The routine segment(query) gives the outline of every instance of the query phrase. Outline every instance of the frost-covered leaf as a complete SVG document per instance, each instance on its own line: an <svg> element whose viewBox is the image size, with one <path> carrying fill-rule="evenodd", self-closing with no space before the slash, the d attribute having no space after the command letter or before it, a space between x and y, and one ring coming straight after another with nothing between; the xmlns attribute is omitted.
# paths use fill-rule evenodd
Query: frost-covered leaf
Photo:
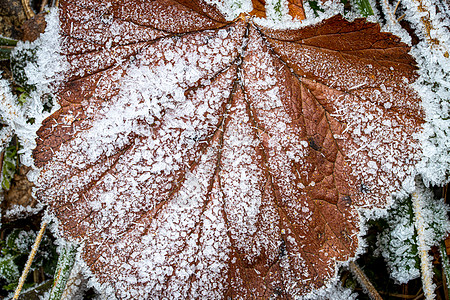
<svg viewBox="0 0 450 300"><path fill-rule="evenodd" d="M405 283L420 276L420 259L418 254L417 235L414 225L414 214L410 197L402 199L398 199L390 209L387 221L387 228L378 235L378 242L379 250L385 259L388 265L390 270L389 274L399 283Z"/></svg>
<svg viewBox="0 0 450 300"><path fill-rule="evenodd" d="M16 172L18 159L17 156L17 145L10 145L10 146L5 149L4 148L3 158L1 166L1 172L0 176L1 180L1 187L5 190L9 190L11 185L11 182Z"/></svg>
<svg viewBox="0 0 450 300"><path fill-rule="evenodd" d="M65 74L67 80L59 89L57 100L61 108L43 122L34 155L36 165L42 169L38 181L37 196L48 204L49 211L58 218L65 237L86 242L81 255L99 282L112 286L119 298L242 298L297 297L320 287L335 275L336 261L346 261L357 252L360 227L359 209L375 209L385 207L391 195L411 173L421 153L415 135L421 130L422 114L420 100L408 85L416 78L413 59L407 54L409 48L393 35L380 32L379 26L359 19L351 23L337 15L317 25L294 30L278 30L257 26L250 17L227 21L215 7L199 1L133 1L61 1L60 14L63 53L71 66Z"/></svg>
<svg viewBox="0 0 450 300"><path fill-rule="evenodd" d="M36 237L36 233L32 230L28 231L16 229L11 233L10 233L6 239L6 246L9 252L10 251L14 251L18 253L27 254L31 249Z"/></svg>
<svg viewBox="0 0 450 300"><path fill-rule="evenodd" d="M427 299L431 299L434 293L434 289L432 280L433 276L433 268L431 263L431 259L428 254L432 247L437 245L447 236L450 229L450 223L448 219L448 208L443 199L436 200L431 190L426 189L421 182L417 179L415 194L411 197L398 198L388 211L387 224L386 228L379 233L377 243L378 249L385 259L390 270L390 276L399 283L403 284L422 275L422 281L424 284L424 289ZM428 280L430 284L425 285Z"/></svg>
<svg viewBox="0 0 450 300"><path fill-rule="evenodd" d="M32 63L36 63L36 54L37 48L26 48L20 49L15 51L11 59L11 65L13 76L15 82L23 87L26 92L30 92L36 89L35 85L30 84L25 71L26 65Z"/></svg>
<svg viewBox="0 0 450 300"><path fill-rule="evenodd" d="M0 257L0 278L5 279L8 283L16 281L17 279L20 275L18 267L14 261L16 257L12 255L8 254L5 255Z"/></svg>

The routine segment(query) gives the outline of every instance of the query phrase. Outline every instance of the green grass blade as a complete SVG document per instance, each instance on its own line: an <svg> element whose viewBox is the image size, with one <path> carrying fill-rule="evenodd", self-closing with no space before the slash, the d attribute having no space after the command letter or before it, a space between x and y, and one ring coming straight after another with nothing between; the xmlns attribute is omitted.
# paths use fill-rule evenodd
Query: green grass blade
<svg viewBox="0 0 450 300"><path fill-rule="evenodd" d="M1 185L3 189L8 190L10 189L11 182L14 177L14 175L16 172L18 160L17 151L17 146L15 145L11 145L5 149L1 173Z"/></svg>
<svg viewBox="0 0 450 300"><path fill-rule="evenodd" d="M374 15L374 13L370 4L369 0L355 0L356 7L357 7L360 13L363 17L367 17L371 15Z"/></svg>
<svg viewBox="0 0 450 300"><path fill-rule="evenodd" d="M70 244L65 247L59 257L54 277L54 283L48 300L58 300L62 299L62 296L66 287L67 282L70 276L75 260L77 252L77 245Z"/></svg>
<svg viewBox="0 0 450 300"><path fill-rule="evenodd" d="M0 46L0 61L2 61L9 60L11 56L11 52L13 48L14 47L6 46Z"/></svg>
<svg viewBox="0 0 450 300"><path fill-rule="evenodd" d="M308 0L308 3L310 7L313 11L316 17L319 15L318 12L324 12L324 9L319 6L318 2L314 0L310 0L309 2Z"/></svg>
<svg viewBox="0 0 450 300"><path fill-rule="evenodd" d="M8 38L1 36L0 37L0 46L11 46L15 47L16 46L18 41L13 39Z"/></svg>

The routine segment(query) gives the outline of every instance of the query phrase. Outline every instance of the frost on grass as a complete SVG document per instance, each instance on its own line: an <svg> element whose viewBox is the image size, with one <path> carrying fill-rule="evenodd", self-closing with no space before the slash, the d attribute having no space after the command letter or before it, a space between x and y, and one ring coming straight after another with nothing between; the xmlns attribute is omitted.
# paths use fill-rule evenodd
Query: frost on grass
<svg viewBox="0 0 450 300"><path fill-rule="evenodd" d="M321 289L315 290L308 294L298 299L302 300L356 300L358 295L357 293L353 293L351 289L342 287L342 283L336 278L331 280L324 286Z"/></svg>
<svg viewBox="0 0 450 300"><path fill-rule="evenodd" d="M5 111L0 111L2 118L5 118L7 125L19 138L19 142L22 147L20 159L23 164L29 166L33 166L33 160L31 156L31 150L36 147L36 132L42 124L43 120L51 114L45 111L45 105L51 106L52 103L47 104L48 99L52 99L54 88L62 78L61 73L65 68L64 57L60 56L59 25L58 13L56 9L51 9L46 17L46 31L35 42L19 42L12 53L13 59L19 60L24 59L20 73L21 79L30 87L29 96L23 104L19 104L17 99L11 99L6 106L2 106ZM56 109L57 105L53 108Z"/></svg>
<svg viewBox="0 0 450 300"><path fill-rule="evenodd" d="M0 148L3 149L9 144L15 128L23 125L25 121L16 97L11 93L10 86L8 81L2 79L0 82L0 121L2 126L0 129Z"/></svg>
<svg viewBox="0 0 450 300"><path fill-rule="evenodd" d="M247 13L253 10L252 0L205 0L205 2L209 4L214 6L222 13L226 20L231 21L238 17L240 13Z"/></svg>
<svg viewBox="0 0 450 300"><path fill-rule="evenodd" d="M450 8L447 2L415 1L401 1L406 9L406 18L415 28L421 42L412 48L412 53L416 58L419 68L417 73L421 75L414 85L423 100L423 105L426 115L426 121L421 139L424 155L418 167L426 185L444 186L450 179L450 82L450 33L449 29L450 23L449 17Z"/></svg>
<svg viewBox="0 0 450 300"><path fill-rule="evenodd" d="M411 280L420 277L420 272L417 239L414 223L414 214L411 201L408 197L396 201L389 211L389 216L387 219L388 227L378 235L378 248L388 265L390 270L389 274L399 283L406 283Z"/></svg>
<svg viewBox="0 0 450 300"><path fill-rule="evenodd" d="M450 227L447 214L448 210L442 199L439 204L437 204L430 201L432 199L433 195L431 191L425 189L425 188L421 181L417 181L417 186L416 190L412 195L413 210L415 215L415 227L417 231L418 250L420 257L420 262L423 288L426 299L434 299L436 286L433 281L433 268L432 259L428 253L431 249L431 247L443 239L448 234ZM433 205L437 210L431 209L429 205Z"/></svg>
<svg viewBox="0 0 450 300"><path fill-rule="evenodd" d="M15 256L14 256L10 254L5 254L7 255L2 255L0 258L0 278L1 278L7 281L6 282L10 283L16 281L17 279L20 275L19 269L17 265L14 261Z"/></svg>
<svg viewBox="0 0 450 300"><path fill-rule="evenodd" d="M168 3L164 1L135 1L122 5L112 1L61 1L59 14L62 38L61 51L69 65L57 94L58 109L42 123L33 155L40 172L36 194L59 221L64 237L84 243L81 256L99 284L113 289L117 298L268 298L274 296L299 297L323 286L336 275L336 261L345 261L354 256L359 246L360 222L359 209L371 210L385 207L404 180L414 174L414 166L421 154L416 136L423 122L419 98L409 86L416 78L413 58L407 55L408 47L391 34L380 33L379 26L360 19L350 23L338 15L315 25L293 30L282 30L260 26L250 17L229 21L214 7L198 1Z"/></svg>
<svg viewBox="0 0 450 300"><path fill-rule="evenodd" d="M388 225L386 229L378 235L378 241L379 250L387 262L390 269L390 276L400 283L405 283L420 276L420 264L419 249L428 252L432 246L436 246L448 234L450 227L447 215L448 208L442 199L438 200L433 199L433 193L419 186L421 198L415 208L410 197L397 199L394 204L389 210L387 221ZM421 247L417 233L420 229L423 236L423 244Z"/></svg>

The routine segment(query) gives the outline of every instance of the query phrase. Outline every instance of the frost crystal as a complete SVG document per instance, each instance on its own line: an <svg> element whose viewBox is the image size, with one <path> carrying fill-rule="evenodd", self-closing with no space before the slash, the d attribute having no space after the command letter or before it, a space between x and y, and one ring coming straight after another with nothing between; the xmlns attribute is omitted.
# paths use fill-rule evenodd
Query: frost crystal
<svg viewBox="0 0 450 300"><path fill-rule="evenodd" d="M322 289L316 290L309 294L299 298L298 300L356 300L358 295L357 293L352 293L352 289L342 287L342 283L337 279L333 279L328 282Z"/></svg>
<svg viewBox="0 0 450 300"><path fill-rule="evenodd" d="M231 21L238 17L240 13L244 13L249 12L253 9L252 1L250 0L205 0L206 3L210 4L215 5L226 18L227 20Z"/></svg>
<svg viewBox="0 0 450 300"><path fill-rule="evenodd" d="M426 185L444 186L450 179L450 33L449 29L450 23L450 8L447 1L435 1L417 1L407 0L402 2L406 9L406 18L415 28L421 40L411 51L416 58L419 67L418 72L420 76L414 86L421 96L426 114L426 122L422 136L423 159L418 165L418 169L421 174Z"/></svg>
<svg viewBox="0 0 450 300"><path fill-rule="evenodd" d="M387 218L388 226L385 230L378 235L378 246L390 269L390 276L400 283L405 283L420 276L419 263L419 259L417 249L417 238L414 225L414 216L411 202L409 198L404 198L396 201L389 211L389 217Z"/></svg>
<svg viewBox="0 0 450 300"><path fill-rule="evenodd" d="M400 283L405 283L420 276L420 252L427 253L430 248L438 243L446 236L450 229L450 224L447 217L448 208L444 203L443 199L435 200L431 191L425 189L419 185L417 189L421 196L411 200L411 197L398 199L390 209L387 220L388 226L378 237L378 246L390 269L390 276Z"/></svg>
<svg viewBox="0 0 450 300"><path fill-rule="evenodd" d="M3 126L0 130L0 148L2 149L8 144L13 133L18 129L26 125L26 121L23 115L23 110L18 103L17 98L11 93L10 88L8 81L1 79L0 82L0 120Z"/></svg>
<svg viewBox="0 0 450 300"><path fill-rule="evenodd" d="M52 95L54 88L61 79L62 81L61 73L66 67L64 57L60 56L59 35L60 26L57 9L51 9L46 17L46 31L35 42L19 42L13 52L11 56L17 56L21 53L35 51L37 60L31 61L26 65L24 70L27 80L27 84L34 86L35 88L30 94L25 103L21 107L17 104L5 107L10 110L8 114L13 116L13 118L8 119L8 123L18 137L22 147L21 154L21 161L24 165L33 166L33 160L31 157L31 150L36 147L36 132L42 124L42 121L51 114L44 111L44 98ZM53 110L57 109L59 105L54 105Z"/></svg>

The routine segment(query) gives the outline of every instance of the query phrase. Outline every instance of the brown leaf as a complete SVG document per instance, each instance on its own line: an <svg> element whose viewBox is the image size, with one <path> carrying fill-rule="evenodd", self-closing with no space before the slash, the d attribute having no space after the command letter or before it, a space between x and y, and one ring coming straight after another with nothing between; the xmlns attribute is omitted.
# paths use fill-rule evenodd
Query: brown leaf
<svg viewBox="0 0 450 300"><path fill-rule="evenodd" d="M40 34L44 32L45 30L46 24L45 19L46 13L37 13L39 14L35 15L31 18L25 21L22 26L23 35L22 40L27 41L33 41L39 38Z"/></svg>
<svg viewBox="0 0 450 300"><path fill-rule="evenodd" d="M37 194L59 220L65 237L85 241L82 256L99 281L113 287L118 297L127 299L180 298L292 298L319 288L335 274L335 262L348 260L356 254L360 229L359 211L386 207L391 195L412 172L421 152L415 136L423 124L420 100L408 85L416 78L414 60L407 54L409 48L393 35L380 32L379 26L360 19L350 23L338 15L317 25L294 30L273 30L260 27L247 17L228 23L214 7L195 1L156 0L151 2L134 0L125 2L86 1L61 1L60 15L64 53L71 66L66 74L67 82L59 89L58 100L61 108L45 121L40 130L34 155L36 165L42 168Z"/></svg>
<svg viewBox="0 0 450 300"><path fill-rule="evenodd" d="M29 167L21 166L18 173L14 174L14 180L9 191L4 191L4 198L1 204L2 215L1 219L2 223L9 223L15 221L19 219L24 218L37 213L36 205L37 201L32 196L32 189L34 185L28 180L26 175L30 169Z"/></svg>

